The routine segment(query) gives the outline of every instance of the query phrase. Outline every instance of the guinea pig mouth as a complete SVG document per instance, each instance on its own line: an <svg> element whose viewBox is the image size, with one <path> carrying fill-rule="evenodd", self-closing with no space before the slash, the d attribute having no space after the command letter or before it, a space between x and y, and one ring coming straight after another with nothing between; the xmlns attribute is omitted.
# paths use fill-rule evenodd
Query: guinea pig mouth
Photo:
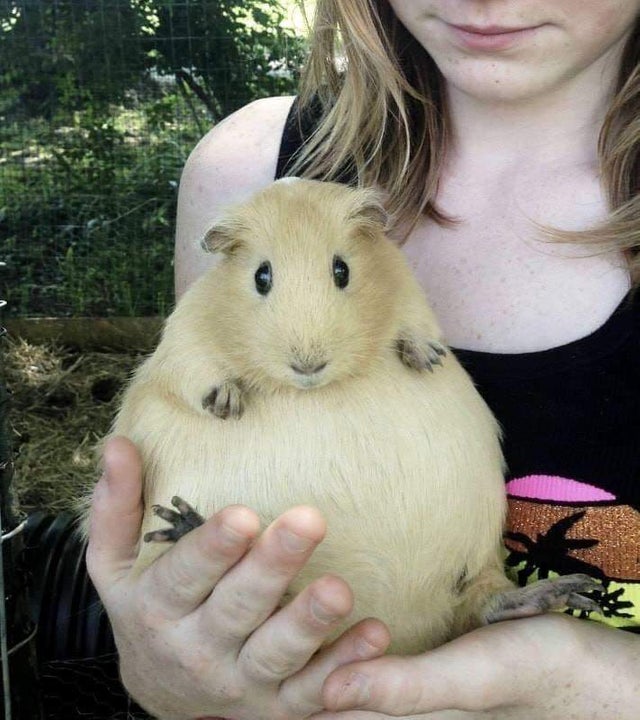
<svg viewBox="0 0 640 720"><path fill-rule="evenodd" d="M305 390L315 388L326 384L326 380L324 378L314 377L302 377L304 378L297 377L294 382L295 386L301 389Z"/></svg>
<svg viewBox="0 0 640 720"><path fill-rule="evenodd" d="M304 389L308 389L322 385L327 383L327 377L326 368L329 363L326 361L317 363L291 363L290 367L293 372L292 378L294 386Z"/></svg>

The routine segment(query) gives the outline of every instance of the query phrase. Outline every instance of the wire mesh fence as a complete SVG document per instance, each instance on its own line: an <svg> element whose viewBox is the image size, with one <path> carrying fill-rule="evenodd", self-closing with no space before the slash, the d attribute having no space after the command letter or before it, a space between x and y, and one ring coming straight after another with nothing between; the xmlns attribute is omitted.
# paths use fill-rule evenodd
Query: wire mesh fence
<svg viewBox="0 0 640 720"><path fill-rule="evenodd" d="M256 97L294 92L305 49L301 30L291 23L292 2L255 0L0 0L0 258L7 263L0 276L0 294L8 300L8 316L139 316L165 314L172 304L173 225L180 171L197 140L222 117Z"/></svg>
<svg viewBox="0 0 640 720"><path fill-rule="evenodd" d="M0 0L0 297L7 299L4 316L104 317L166 315L172 304L174 215L181 169L198 139L220 119L256 97L294 92L306 49L301 26L291 24L292 0ZM8 425L3 381L0 377L0 534L5 533L0 568L0 625L0 717L39 717L144 718L119 682L116 657L107 622L84 568L83 555L65 515L31 514L21 535L8 521L9 472L14 466L4 441L11 435L16 465L14 488L22 499L40 484L52 485L53 469L35 423L18 433L15 412ZM41 418L45 431L67 454L56 465L75 468L78 440L69 429L69 416L84 422L80 444L92 444L107 428L98 427L74 393L47 392L16 374L14 390L42 397ZM92 462L69 487L72 495L94 477ZM92 387L111 379L104 367ZM48 509L38 492L31 505ZM37 374L47 368L33 363L25 367ZM36 465L25 470L32 449ZM100 405L104 399L92 395L91 405ZM0 374L5 375L8 367L0 360Z"/></svg>

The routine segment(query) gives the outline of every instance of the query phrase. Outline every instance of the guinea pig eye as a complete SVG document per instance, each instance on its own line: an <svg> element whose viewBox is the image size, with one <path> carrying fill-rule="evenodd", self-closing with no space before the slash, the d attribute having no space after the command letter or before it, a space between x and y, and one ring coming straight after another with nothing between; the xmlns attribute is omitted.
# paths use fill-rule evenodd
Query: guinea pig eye
<svg viewBox="0 0 640 720"><path fill-rule="evenodd" d="M344 288L348 285L349 279L349 268L345 261L341 257L336 255L333 259L333 276L335 285L340 289Z"/></svg>
<svg viewBox="0 0 640 720"><path fill-rule="evenodd" d="M260 295L265 295L272 289L272 270L271 265L268 261L260 264L254 276L256 289Z"/></svg>

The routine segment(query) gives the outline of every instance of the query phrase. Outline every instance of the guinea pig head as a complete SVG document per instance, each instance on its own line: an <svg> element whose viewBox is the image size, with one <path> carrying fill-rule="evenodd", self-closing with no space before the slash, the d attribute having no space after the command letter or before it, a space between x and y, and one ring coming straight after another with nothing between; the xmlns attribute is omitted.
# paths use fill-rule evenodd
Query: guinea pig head
<svg viewBox="0 0 640 720"><path fill-rule="evenodd" d="M204 244L210 251L225 253L215 276L223 307L212 320L216 330L216 342L240 376L254 386L291 387L307 390L364 373L372 360L393 344L398 285L401 281L399 252L384 235L384 212L375 193L326 182L290 179L278 181L246 202L231 209L207 234Z"/></svg>

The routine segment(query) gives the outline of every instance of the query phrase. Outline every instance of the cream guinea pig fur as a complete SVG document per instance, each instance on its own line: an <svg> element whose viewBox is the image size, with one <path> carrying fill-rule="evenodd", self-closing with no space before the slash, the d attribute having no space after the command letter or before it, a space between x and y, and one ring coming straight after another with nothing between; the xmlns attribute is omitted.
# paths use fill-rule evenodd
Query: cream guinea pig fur
<svg viewBox="0 0 640 720"><path fill-rule="evenodd" d="M256 509L265 525L292 505L315 505L328 521L328 534L289 591L291 595L325 572L341 575L354 590L355 608L349 623L372 615L390 626L393 652L418 653L482 623L484 610L492 596L513 586L503 574L501 537L506 508L499 426L452 352L441 353L442 333L423 293L401 253L385 236L380 205L375 193L317 181L289 180L276 182L247 201L229 209L206 236L208 250L221 253L221 261L192 284L167 321L157 350L140 366L126 392L111 433L129 437L141 451L144 469L145 533L167 525L150 510L154 504L166 505L177 494L206 517L229 504L240 503ZM141 542L137 566L140 571L171 544Z"/></svg>

